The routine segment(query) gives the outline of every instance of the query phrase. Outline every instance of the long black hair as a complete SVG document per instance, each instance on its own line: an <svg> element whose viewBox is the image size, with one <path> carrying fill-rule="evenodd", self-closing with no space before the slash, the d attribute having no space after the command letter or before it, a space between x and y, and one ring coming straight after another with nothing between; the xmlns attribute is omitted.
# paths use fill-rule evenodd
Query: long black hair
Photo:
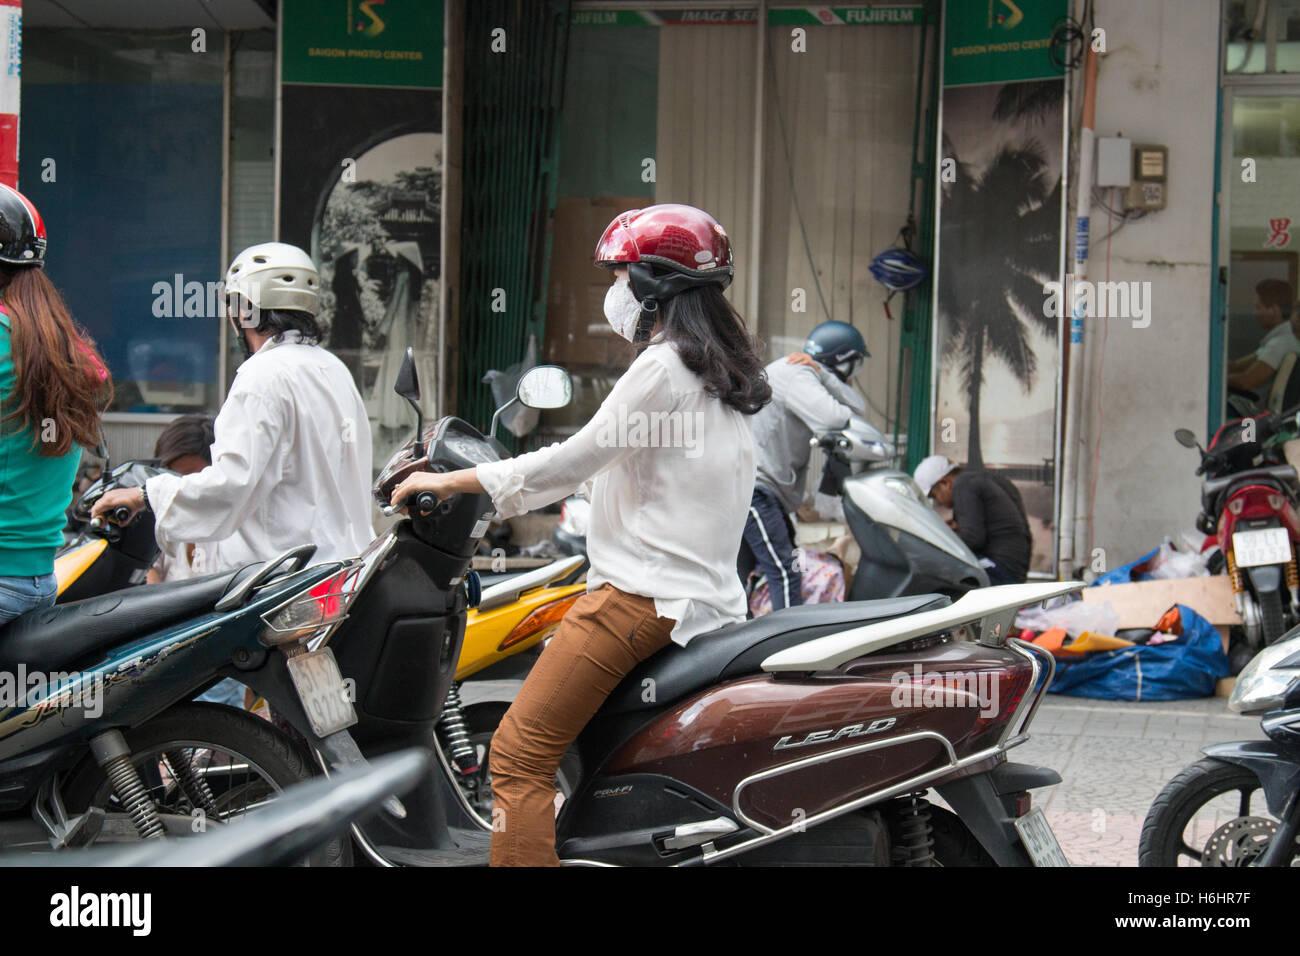
<svg viewBox="0 0 1300 956"><path fill-rule="evenodd" d="M662 340L674 344L685 366L704 380L706 391L724 403L748 415L753 415L771 400L773 394L762 364L762 342L747 329L742 318L724 295L719 285L710 284L681 292L669 299L663 310Z"/></svg>

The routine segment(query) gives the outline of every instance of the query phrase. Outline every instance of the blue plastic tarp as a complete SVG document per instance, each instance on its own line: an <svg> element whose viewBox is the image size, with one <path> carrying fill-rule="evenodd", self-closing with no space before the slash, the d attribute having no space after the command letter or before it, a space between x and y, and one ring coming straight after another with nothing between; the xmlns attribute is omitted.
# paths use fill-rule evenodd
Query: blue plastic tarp
<svg viewBox="0 0 1300 956"><path fill-rule="evenodd" d="M1095 587L1116 584L1127 583L1149 579L1146 566L1160 551L1158 547L1137 560L1121 566L1097 577L1091 585Z"/></svg>
<svg viewBox="0 0 1300 956"><path fill-rule="evenodd" d="M1154 645L1136 645L1132 647L1092 653L1078 661L1060 661L1050 692L1091 698L1136 701L1173 700L1212 696L1218 679L1229 676L1229 666L1218 630L1192 609L1179 604L1183 632L1177 639Z"/></svg>

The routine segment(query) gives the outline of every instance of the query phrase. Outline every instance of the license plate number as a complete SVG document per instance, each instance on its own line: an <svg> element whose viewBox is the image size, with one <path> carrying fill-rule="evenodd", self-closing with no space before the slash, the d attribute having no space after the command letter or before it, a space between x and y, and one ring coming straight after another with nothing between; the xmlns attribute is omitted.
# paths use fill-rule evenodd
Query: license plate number
<svg viewBox="0 0 1300 956"><path fill-rule="evenodd" d="M327 647L286 659L289 672L300 700L316 735L322 738L357 723L358 718L346 691L341 674L331 649Z"/></svg>
<svg viewBox="0 0 1300 956"><path fill-rule="evenodd" d="M1232 537L1233 556L1238 567L1247 567L1285 563L1291 559L1291 547L1289 535L1285 528L1268 528L1265 529L1235 532Z"/></svg>
<svg viewBox="0 0 1300 956"><path fill-rule="evenodd" d="M1015 820L1015 826L1034 865L1038 867L1066 867L1070 866L1041 809L1033 808L1024 816Z"/></svg>

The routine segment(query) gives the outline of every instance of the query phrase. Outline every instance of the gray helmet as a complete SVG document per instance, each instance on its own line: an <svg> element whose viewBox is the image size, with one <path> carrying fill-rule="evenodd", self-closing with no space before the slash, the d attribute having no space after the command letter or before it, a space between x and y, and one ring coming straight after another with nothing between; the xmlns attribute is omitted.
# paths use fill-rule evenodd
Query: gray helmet
<svg viewBox="0 0 1300 956"><path fill-rule="evenodd" d="M840 380L846 380L854 375L864 359L870 356L861 333L847 322L829 321L821 324L812 330L804 345L804 351L816 361L830 369Z"/></svg>

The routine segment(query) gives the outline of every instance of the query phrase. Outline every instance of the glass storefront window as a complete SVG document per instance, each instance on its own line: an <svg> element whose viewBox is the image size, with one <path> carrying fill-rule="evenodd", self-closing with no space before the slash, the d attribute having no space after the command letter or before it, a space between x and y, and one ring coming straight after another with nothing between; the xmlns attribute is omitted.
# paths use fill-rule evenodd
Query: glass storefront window
<svg viewBox="0 0 1300 956"><path fill-rule="evenodd" d="M274 191L275 34L269 29L231 33L232 52L229 155L230 201L228 216L228 241L220 268L224 269L236 253L254 244L274 239L275 196ZM226 375L224 397L244 356L233 335L226 335Z"/></svg>
<svg viewBox="0 0 1300 956"><path fill-rule="evenodd" d="M1293 316L1300 276L1300 234L1300 96L1236 88L1224 93L1230 97L1232 153L1227 165L1229 261L1227 295L1227 406L1224 413L1231 419L1251 412L1274 396L1274 405L1285 408L1300 400L1300 372L1286 373L1282 352L1299 350L1285 314ZM1255 356L1278 373L1258 385L1246 386L1241 379ZM1282 304L1282 314L1268 307ZM1281 383L1275 391L1272 386L1281 376Z"/></svg>
<svg viewBox="0 0 1300 956"><path fill-rule="evenodd" d="M26 29L23 38L23 80L19 186L42 211L49 237L48 273L65 295L74 316L93 334L117 382L113 412L184 412L214 410L218 403L219 305L222 169L221 145L224 50L219 40L204 54L191 53L188 33Z"/></svg>

